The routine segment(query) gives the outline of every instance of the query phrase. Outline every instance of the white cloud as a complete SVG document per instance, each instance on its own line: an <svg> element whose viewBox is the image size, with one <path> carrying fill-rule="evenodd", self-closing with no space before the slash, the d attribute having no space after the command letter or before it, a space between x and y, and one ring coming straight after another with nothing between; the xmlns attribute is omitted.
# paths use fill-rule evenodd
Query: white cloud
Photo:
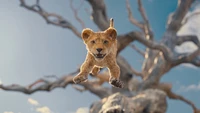
<svg viewBox="0 0 200 113"><path fill-rule="evenodd" d="M42 113L52 113L50 109L46 106L42 107L40 107L36 109L37 112Z"/></svg>
<svg viewBox="0 0 200 113"><path fill-rule="evenodd" d="M41 113L55 113L51 111L49 107L42 105L36 100L32 99L33 98L28 98L28 102L32 105L34 106L30 109L33 111L35 111Z"/></svg>
<svg viewBox="0 0 200 113"><path fill-rule="evenodd" d="M11 111L10 111L6 111L3 113L15 113Z"/></svg>
<svg viewBox="0 0 200 113"><path fill-rule="evenodd" d="M35 100L31 98L29 98L28 101L31 105L38 106L39 105L38 101Z"/></svg>
<svg viewBox="0 0 200 113"><path fill-rule="evenodd" d="M192 16L190 15L196 12L200 12L200 5L197 5L193 11L192 12L188 12L188 15L187 13L186 18L191 17L187 20L189 21L178 31L177 35L181 36L184 35L196 35L200 41L200 20L199 22L200 18L200 14L194 15L196 16ZM178 53L190 53L196 50L197 50L197 46L191 42L186 42L180 45L181 46L176 46L175 49ZM192 65L192 66L187 64L183 66L191 67L195 67Z"/></svg>
<svg viewBox="0 0 200 113"><path fill-rule="evenodd" d="M197 84L193 84L186 86L181 86L179 90L177 91L180 92L185 92L196 91L200 91L200 82Z"/></svg>
<svg viewBox="0 0 200 113"><path fill-rule="evenodd" d="M76 113L89 113L89 109L87 107L84 107L77 109Z"/></svg>
<svg viewBox="0 0 200 113"><path fill-rule="evenodd" d="M0 86L2 83L1 78L0 80Z"/></svg>
<svg viewBox="0 0 200 113"><path fill-rule="evenodd" d="M200 18L200 14L190 17L193 13L198 12L200 12L200 7L199 7L197 8L192 12L189 12L186 16L186 18L191 17L189 18L188 22L178 31L177 35L181 36L182 35L197 35L200 40L200 20L199 22ZM176 51L180 53L191 52L195 51L197 48L198 47L191 42L186 42L181 45L176 47Z"/></svg>

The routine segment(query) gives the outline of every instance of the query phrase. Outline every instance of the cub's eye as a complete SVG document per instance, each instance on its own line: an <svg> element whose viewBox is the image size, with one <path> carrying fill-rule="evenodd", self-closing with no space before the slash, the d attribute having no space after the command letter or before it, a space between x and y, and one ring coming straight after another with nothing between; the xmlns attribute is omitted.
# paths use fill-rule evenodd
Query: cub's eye
<svg viewBox="0 0 200 113"><path fill-rule="evenodd" d="M96 42L94 40L90 42L93 44Z"/></svg>
<svg viewBox="0 0 200 113"><path fill-rule="evenodd" d="M107 44L109 42L106 40L102 43Z"/></svg>

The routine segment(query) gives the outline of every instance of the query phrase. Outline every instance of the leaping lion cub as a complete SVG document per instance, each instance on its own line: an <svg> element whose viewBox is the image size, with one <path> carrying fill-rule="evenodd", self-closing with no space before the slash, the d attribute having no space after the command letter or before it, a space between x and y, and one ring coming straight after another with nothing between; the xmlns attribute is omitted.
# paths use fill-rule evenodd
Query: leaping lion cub
<svg viewBox="0 0 200 113"><path fill-rule="evenodd" d="M111 17L110 22L110 26L107 30L98 32L94 32L90 29L89 28L83 29L82 34L82 38L85 44L88 51L85 61L82 65L80 69L80 73L73 78L73 81L76 83L80 83L86 81L88 77L88 74L91 72L92 75L97 75L100 70L100 68L105 67L107 67L109 71L110 75L109 82L111 85L116 87L121 88L123 87L123 83L119 80L120 74L120 69L116 62L117 46L117 41L116 36L117 38L117 32L115 28L114 27L113 19Z"/></svg>

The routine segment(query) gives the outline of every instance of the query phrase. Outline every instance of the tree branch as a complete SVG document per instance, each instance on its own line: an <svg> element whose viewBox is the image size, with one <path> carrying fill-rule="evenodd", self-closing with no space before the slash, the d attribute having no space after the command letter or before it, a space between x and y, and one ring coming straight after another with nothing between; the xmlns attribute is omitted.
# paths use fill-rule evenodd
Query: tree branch
<svg viewBox="0 0 200 113"><path fill-rule="evenodd" d="M86 91L86 89L78 86L74 84L72 84L72 87L80 92L82 92Z"/></svg>
<svg viewBox="0 0 200 113"><path fill-rule="evenodd" d="M126 0L126 6L128 13L128 17L130 22L138 27L143 30L143 24L139 22L133 17L130 5L129 0Z"/></svg>
<svg viewBox="0 0 200 113"><path fill-rule="evenodd" d="M200 55L198 55L198 56L194 58L191 62L188 62L198 67L200 67Z"/></svg>
<svg viewBox="0 0 200 113"><path fill-rule="evenodd" d="M181 28L182 24L181 24L184 18L191 6L191 4L196 0L179 0L179 2L178 6L176 10L173 14L171 18L171 21L168 26L167 30L169 31L173 31L175 33Z"/></svg>
<svg viewBox="0 0 200 113"><path fill-rule="evenodd" d="M183 24L182 22L182 26L186 24L190 18L191 18L195 16L200 14L200 11L196 12L195 12L185 18Z"/></svg>
<svg viewBox="0 0 200 113"><path fill-rule="evenodd" d="M109 22L106 12L106 6L104 2L104 0L86 0L89 2L93 9L92 15L93 17L93 19L95 23L99 28L100 30L104 30L108 28L109 26Z"/></svg>
<svg viewBox="0 0 200 113"><path fill-rule="evenodd" d="M73 80L74 76L73 75L79 72L79 68L78 70L74 72L60 78L52 82L45 79L39 79L33 83L27 86L23 86L15 84L9 85L6 86L1 84L0 87L0 89L7 90L5 91L10 91L21 92L25 94L32 94L39 91L51 91L56 88L64 88L68 85L70 84L74 84ZM90 91L92 93L96 95L101 98L107 97L108 95L112 94L111 90L110 89L95 85L91 82L87 81L89 82L82 83L76 85L80 85L82 86L86 89Z"/></svg>
<svg viewBox="0 0 200 113"><path fill-rule="evenodd" d="M39 4L39 2L37 2L37 4L30 6L25 3L25 0L20 0L21 6L25 8L38 14L43 17L48 24L50 24L61 27L70 29L74 34L80 38L81 38L81 34L80 33L70 22L66 20L61 16L54 13L49 13L47 12L42 8L41 7ZM50 17L56 18L54 19L56 20L51 20Z"/></svg>
<svg viewBox="0 0 200 113"><path fill-rule="evenodd" d="M143 28L147 39L151 39L152 41L153 37L153 32L151 31L149 22L144 8L143 7L141 0L138 0L138 4L140 13L144 21L144 23L145 23Z"/></svg>
<svg viewBox="0 0 200 113"><path fill-rule="evenodd" d="M118 42L118 53L119 53L125 48L132 42L137 39L142 37L143 34L141 32L135 31L133 31L128 33L127 34L121 35L120 34L117 38Z"/></svg>
<svg viewBox="0 0 200 113"><path fill-rule="evenodd" d="M162 44L159 44L153 41L145 39L143 35L139 32L130 32L126 34L126 37L129 37L130 39L135 38L132 40L136 40L138 41L144 45L152 49L158 50L162 52L165 59L169 61L172 61L172 57L171 59L172 53L168 47L161 43Z"/></svg>
<svg viewBox="0 0 200 113"><path fill-rule="evenodd" d="M73 0L70 0L70 7L72 10L74 14L75 19L81 24L83 30L85 27L85 25L81 18L78 17L78 12L81 6L83 5L84 1L85 0L82 0L80 6L77 8L78 9L74 8L73 4Z"/></svg>
<svg viewBox="0 0 200 113"><path fill-rule="evenodd" d="M188 100L182 96L178 95L179 94L174 94L176 93L172 92L171 88L172 90L172 85L167 83L161 83L156 87L159 89L163 90L167 95L170 99L176 99L184 102L191 106L194 112L194 113L198 113L199 111L195 105L194 104L194 103L189 100Z"/></svg>
<svg viewBox="0 0 200 113"><path fill-rule="evenodd" d="M131 45L129 46L137 52L144 57L145 57L145 52L144 52L138 48L133 44L129 44Z"/></svg>
<svg viewBox="0 0 200 113"><path fill-rule="evenodd" d="M182 43L190 41L194 43L198 48L197 50L192 53L184 53L178 54L178 58L180 59L178 62L174 63L174 66L178 65L182 63L190 63L196 66L200 66L200 57L199 59L200 55L200 42L197 36L191 35L187 35L185 36L178 36L176 41L176 45L181 45Z"/></svg>
<svg viewBox="0 0 200 113"><path fill-rule="evenodd" d="M129 64L124 57L123 57L119 55L118 55L117 59L118 63L118 65L119 63L121 70L123 66L123 70L124 69L128 70L124 72L129 72L129 74L133 74L137 76L143 77L143 74L137 71L129 65ZM132 77L131 76L131 78L132 78ZM128 81L128 80L127 79L127 81Z"/></svg>
<svg viewBox="0 0 200 113"><path fill-rule="evenodd" d="M198 49L194 52L188 55L185 54L185 55L182 54L177 57L173 54L168 47L161 43L162 44L158 44L155 42L150 40L146 40L146 39L142 37L142 35L135 36L135 33L137 32L131 32L127 34L126 33L126 37L135 38L132 40L136 40L140 42L146 46L152 49L158 50L161 51L165 59L166 60L170 63L175 66L179 64L184 63L191 62L192 60L193 59L199 54L200 50L200 48Z"/></svg>
<svg viewBox="0 0 200 113"><path fill-rule="evenodd" d="M143 19L145 23L149 25L149 24L146 14L145 9L143 7L141 0L138 0L138 4L139 8L138 8Z"/></svg>
<svg viewBox="0 0 200 113"><path fill-rule="evenodd" d="M142 78L144 77L144 74L141 72L136 71L134 68L131 68L131 70L132 74L133 74Z"/></svg>
<svg viewBox="0 0 200 113"><path fill-rule="evenodd" d="M177 58L178 59L173 62L173 66L176 66L183 63L192 63L192 61L195 65L194 61L195 57L198 57L196 56L200 55L200 48L197 49L197 50L190 54L179 54Z"/></svg>
<svg viewBox="0 0 200 113"><path fill-rule="evenodd" d="M173 67L174 66L176 66L182 63L190 63L198 67L200 67L200 48L197 49L197 50L192 53L186 53L178 54L178 57L180 57L180 60L178 62L174 63Z"/></svg>
<svg viewBox="0 0 200 113"><path fill-rule="evenodd" d="M5 86L1 84L0 87L2 89L8 91L13 91L22 92L26 94L30 94L34 93L38 91L50 91L58 87L60 87L65 88L68 84L72 84L74 83L73 80L73 76L69 74L69 75L63 77L59 79L54 81L55 82L51 82L47 80L43 79L39 79L31 84L25 87L20 85L14 84L6 86ZM74 74L78 72L78 71L75 72L71 74ZM42 84L39 84L40 83Z"/></svg>
<svg viewBox="0 0 200 113"><path fill-rule="evenodd" d="M40 1L41 0L36 0L36 5L39 5Z"/></svg>
<svg viewBox="0 0 200 113"><path fill-rule="evenodd" d="M194 35L186 35L182 36L177 36L176 40L175 41L176 45L180 45L185 42L191 41L192 42L198 47L200 47L200 43L198 37Z"/></svg>

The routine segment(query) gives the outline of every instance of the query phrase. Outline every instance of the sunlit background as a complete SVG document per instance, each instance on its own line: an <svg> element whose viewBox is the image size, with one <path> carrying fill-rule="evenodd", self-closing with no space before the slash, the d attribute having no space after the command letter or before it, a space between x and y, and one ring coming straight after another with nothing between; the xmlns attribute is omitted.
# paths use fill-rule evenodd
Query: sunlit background
<svg viewBox="0 0 200 113"><path fill-rule="evenodd" d="M46 75L56 75L60 77L68 73L75 71L80 64L84 61L86 53L85 47L81 40L74 35L70 30L47 24L42 17L37 14L20 7L19 0L1 0L0 5L0 83L7 85L15 83L26 86L38 79L43 77ZM82 93L77 91L70 86L64 89L58 88L50 92L37 92L31 95L27 95L19 92L9 92L0 90L0 113L87 113L91 103L100 99L87 91ZM182 65L173 69L162 78L162 81L173 83L173 91L182 95L196 104L197 107L200 108L200 69L190 65ZM176 9L177 4L176 0L144 0L143 4L146 10L150 23L155 34L156 41L159 41L164 33L168 16L172 12ZM107 7L107 11L109 18L112 17L115 19L115 26L119 34L126 33L133 30L138 30L129 21L127 17L127 13L125 1L119 0L114 3L110 0L105 0ZM79 23L74 18L72 10L70 9L68 0L45 0L41 1L41 5L46 11L56 13L63 16L64 18L68 20L81 31L82 29ZM200 37L200 16L196 16L192 17L184 28L179 31L179 34L196 34ZM142 57L131 48L126 48L121 54L126 58L135 69L141 70ZM192 113L191 107L182 102L168 99L168 108L167 113ZM85 1L79 12L79 16L85 23L86 27L92 28L95 32L98 30L85 9L91 10L90 5ZM191 51L197 49L191 43L188 43L183 46L175 48L180 52ZM129 3L131 3L133 14L137 19L141 19L140 15L137 9L137 2L134 0ZM78 8L80 1L78 0L74 0L74 6ZM28 4L32 4L36 0L26 0ZM197 5L193 11L199 11L199 6ZM137 45L142 46L137 43Z"/></svg>

